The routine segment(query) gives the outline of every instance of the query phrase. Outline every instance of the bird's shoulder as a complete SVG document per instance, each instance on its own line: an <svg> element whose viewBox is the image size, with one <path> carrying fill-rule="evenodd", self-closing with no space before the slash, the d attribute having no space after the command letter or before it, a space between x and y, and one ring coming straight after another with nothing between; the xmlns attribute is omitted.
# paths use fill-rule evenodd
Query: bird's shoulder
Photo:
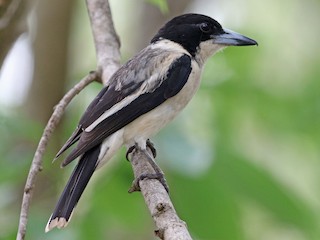
<svg viewBox="0 0 320 240"><path fill-rule="evenodd" d="M103 88L94 101L89 106L79 123L83 129L90 125L100 116L105 112L122 101L125 104L124 98L136 98L142 94L155 91L167 77L169 71L175 68L177 62L181 61L181 57L185 56L185 57L189 58L186 52L179 46L173 46L169 43L162 43L158 44L152 44L148 46L127 62L110 78L110 83L107 87Z"/></svg>
<svg viewBox="0 0 320 240"><path fill-rule="evenodd" d="M119 69L114 75L112 79L112 84L114 85L114 89L119 92L124 91L129 88L134 86L138 86L141 82L145 82L145 84L148 88L147 91L152 91L156 83L161 83L167 75L169 69L173 67L176 62L181 56L190 54L181 46L171 41L164 40L159 42L151 44L147 47L142 50Z"/></svg>

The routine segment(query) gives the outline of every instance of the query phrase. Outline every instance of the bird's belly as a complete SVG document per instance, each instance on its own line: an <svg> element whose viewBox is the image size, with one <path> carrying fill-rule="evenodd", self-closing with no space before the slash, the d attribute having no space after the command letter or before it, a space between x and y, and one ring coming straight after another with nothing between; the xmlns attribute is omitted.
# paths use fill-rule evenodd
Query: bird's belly
<svg viewBox="0 0 320 240"><path fill-rule="evenodd" d="M145 114L141 116L129 124L124 128L124 143L130 146L137 143L141 146L141 144L145 144L146 139L150 138L154 135L161 129L174 119L178 114L187 104L191 99L195 93L199 86L200 80L201 71L192 71L190 78L180 92L173 97L167 100L156 108Z"/></svg>

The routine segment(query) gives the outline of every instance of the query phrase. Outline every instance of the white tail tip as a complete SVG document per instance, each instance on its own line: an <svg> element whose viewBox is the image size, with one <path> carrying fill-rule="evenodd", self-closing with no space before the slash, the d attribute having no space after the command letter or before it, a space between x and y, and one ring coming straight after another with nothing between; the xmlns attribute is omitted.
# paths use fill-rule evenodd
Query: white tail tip
<svg viewBox="0 0 320 240"><path fill-rule="evenodd" d="M68 225L68 221L64 218L59 218L51 219L51 217L50 217L48 222L45 228L45 231L46 233L50 231L54 228L57 227L59 229L66 227Z"/></svg>

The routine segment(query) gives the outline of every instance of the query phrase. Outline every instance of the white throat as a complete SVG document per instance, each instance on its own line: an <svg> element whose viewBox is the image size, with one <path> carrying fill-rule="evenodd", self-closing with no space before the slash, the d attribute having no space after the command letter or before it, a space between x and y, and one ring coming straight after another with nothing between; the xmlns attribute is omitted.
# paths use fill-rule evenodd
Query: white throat
<svg viewBox="0 0 320 240"><path fill-rule="evenodd" d="M206 40L208 41L201 42L198 48L196 53L195 58L199 65L202 66L208 58L212 56L219 51L220 51L226 47L220 44L216 44L212 43L212 40Z"/></svg>

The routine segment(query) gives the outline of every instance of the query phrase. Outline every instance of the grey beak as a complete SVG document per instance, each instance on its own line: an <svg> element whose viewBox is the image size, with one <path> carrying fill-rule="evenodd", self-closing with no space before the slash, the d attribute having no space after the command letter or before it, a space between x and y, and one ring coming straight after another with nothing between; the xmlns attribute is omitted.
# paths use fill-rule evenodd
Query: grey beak
<svg viewBox="0 0 320 240"><path fill-rule="evenodd" d="M227 29L223 29L224 31L224 33L220 33L222 34L212 36L213 41L215 44L219 44L227 46L243 46L254 45L258 45L258 43L254 40L240 34Z"/></svg>

